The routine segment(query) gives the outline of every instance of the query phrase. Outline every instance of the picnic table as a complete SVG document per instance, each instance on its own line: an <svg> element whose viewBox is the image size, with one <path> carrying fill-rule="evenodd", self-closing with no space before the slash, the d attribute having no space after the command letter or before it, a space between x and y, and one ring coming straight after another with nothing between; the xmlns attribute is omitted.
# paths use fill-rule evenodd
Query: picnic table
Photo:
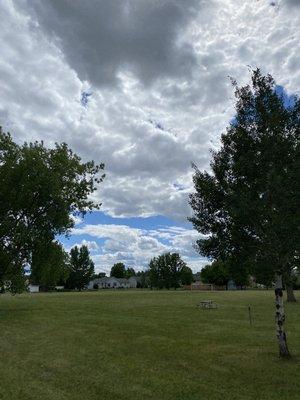
<svg viewBox="0 0 300 400"><path fill-rule="evenodd" d="M201 308L208 309L217 308L217 304L211 300L203 300L205 301L201 301L199 305Z"/></svg>

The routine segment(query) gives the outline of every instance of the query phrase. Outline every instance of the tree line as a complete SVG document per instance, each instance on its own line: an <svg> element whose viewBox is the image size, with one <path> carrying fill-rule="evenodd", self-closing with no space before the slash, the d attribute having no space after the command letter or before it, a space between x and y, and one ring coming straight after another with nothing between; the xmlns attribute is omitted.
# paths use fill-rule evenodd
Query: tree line
<svg viewBox="0 0 300 400"><path fill-rule="evenodd" d="M110 273L110 277L121 278L128 278L135 276L139 278L138 283L138 287L143 288L149 288L168 289L172 288L176 289L183 285L189 285L194 281L194 276L192 271L182 259L178 253L172 253L168 252L151 259L148 266L145 270L137 271L137 272L131 267L126 268L125 264L121 262L115 263L112 267ZM103 277L102 273L99 277Z"/></svg>

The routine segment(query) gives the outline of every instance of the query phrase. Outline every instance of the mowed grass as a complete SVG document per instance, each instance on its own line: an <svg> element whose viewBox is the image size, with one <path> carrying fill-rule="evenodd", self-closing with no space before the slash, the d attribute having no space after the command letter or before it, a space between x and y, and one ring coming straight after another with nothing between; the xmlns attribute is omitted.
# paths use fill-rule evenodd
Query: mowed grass
<svg viewBox="0 0 300 400"><path fill-rule="evenodd" d="M294 358L290 360L279 360L274 326L273 291L202 292L176 291L101 291L97 292L19 295L14 297L6 295L0 296L0 399L37 399L41 400L80 399L178 399L182 400L247 399L300 399L300 304L288 304L286 324L289 346ZM212 299L220 305L217 310L203 310L196 307L203 299ZM253 326L249 325L248 312L249 303L253 313Z"/></svg>

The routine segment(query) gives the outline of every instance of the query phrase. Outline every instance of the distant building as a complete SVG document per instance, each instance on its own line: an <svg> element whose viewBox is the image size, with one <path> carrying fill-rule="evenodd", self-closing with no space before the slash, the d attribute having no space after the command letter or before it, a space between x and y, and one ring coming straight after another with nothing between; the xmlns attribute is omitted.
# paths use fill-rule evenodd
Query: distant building
<svg viewBox="0 0 300 400"><path fill-rule="evenodd" d="M31 293L38 293L39 291L39 285L29 284L28 287L28 291Z"/></svg>
<svg viewBox="0 0 300 400"><path fill-rule="evenodd" d="M231 280L233 279L229 280L227 286L227 290L237 290L237 286L233 280Z"/></svg>
<svg viewBox="0 0 300 400"><path fill-rule="evenodd" d="M210 290L214 290L212 284L205 284L200 281L196 281L198 282L193 282L190 286L190 290L203 290L205 291Z"/></svg>
<svg viewBox="0 0 300 400"><path fill-rule="evenodd" d="M89 282L87 288L91 290L94 289L94 290L103 289L123 289L136 288L138 284L140 278L138 277L133 276L128 279L124 278L107 277L101 278L97 278Z"/></svg>
<svg viewBox="0 0 300 400"><path fill-rule="evenodd" d="M141 278L136 276L133 276L128 279L130 286L130 288L136 288L140 285L141 281Z"/></svg>
<svg viewBox="0 0 300 400"><path fill-rule="evenodd" d="M194 282L190 285L184 285L184 289L187 290L196 290L209 291L213 291L226 290L226 286L218 286L213 284L209 284L203 283L201 281L198 281Z"/></svg>

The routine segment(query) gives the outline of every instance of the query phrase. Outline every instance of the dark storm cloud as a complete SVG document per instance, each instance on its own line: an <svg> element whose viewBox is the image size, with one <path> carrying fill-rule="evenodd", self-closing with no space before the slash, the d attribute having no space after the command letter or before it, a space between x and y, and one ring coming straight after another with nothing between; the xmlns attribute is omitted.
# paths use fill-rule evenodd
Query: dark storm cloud
<svg viewBox="0 0 300 400"><path fill-rule="evenodd" d="M45 32L57 41L71 67L76 70L80 79L88 80L97 85L113 85L117 83L117 76L120 71L129 70L144 83L149 83L159 77L188 77L197 63L192 45L183 40L183 34L191 19L196 16L200 5L205 1L189 0L182 1L170 0L151 1L145 0L136 1L132 0L91 0L87 1L77 0L29 0L27 5L35 15L40 25Z"/></svg>
<svg viewBox="0 0 300 400"><path fill-rule="evenodd" d="M286 4L293 6L300 6L300 0L286 0Z"/></svg>

